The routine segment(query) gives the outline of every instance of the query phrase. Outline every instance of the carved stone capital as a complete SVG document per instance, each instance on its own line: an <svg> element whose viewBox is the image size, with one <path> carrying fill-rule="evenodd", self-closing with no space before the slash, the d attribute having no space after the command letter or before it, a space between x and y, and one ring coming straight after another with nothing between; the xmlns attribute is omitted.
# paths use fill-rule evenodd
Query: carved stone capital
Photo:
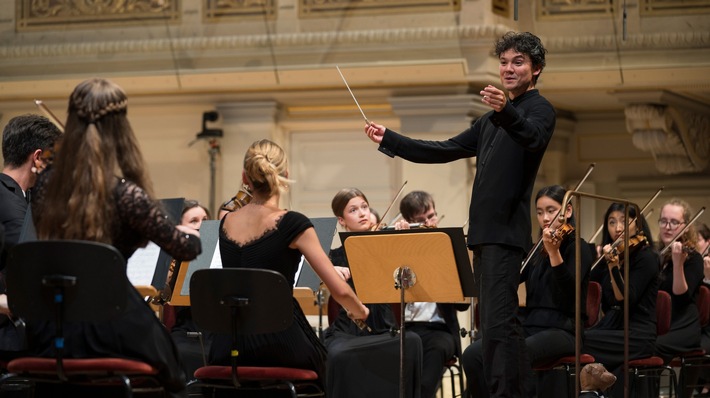
<svg viewBox="0 0 710 398"><path fill-rule="evenodd" d="M646 102L632 102L626 105L625 111L627 131L632 135L632 142L638 148L652 154L658 170L664 174L697 173L706 170L710 159L710 109L701 109L706 107L695 102L668 92L658 92L656 98L648 98L648 93L643 94L646 98ZM629 100L629 94L621 95Z"/></svg>

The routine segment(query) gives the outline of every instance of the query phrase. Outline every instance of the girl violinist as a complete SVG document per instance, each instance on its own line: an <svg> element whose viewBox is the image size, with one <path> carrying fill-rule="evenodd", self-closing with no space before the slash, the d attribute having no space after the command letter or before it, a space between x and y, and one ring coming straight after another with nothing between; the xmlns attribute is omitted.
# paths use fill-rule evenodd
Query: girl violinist
<svg viewBox="0 0 710 398"><path fill-rule="evenodd" d="M625 299L629 300L629 360L649 356L654 353L656 334L656 318L655 311L659 280L659 260L651 241L649 228L642 214L636 214L635 206L629 208L630 223L627 231L625 231L625 205L620 203L612 203L604 215L605 226L602 237L602 250L604 258L591 272L590 279L602 285L602 310L604 314L598 324L586 332L583 352L593 355L597 362L603 363L608 370L618 370L624 361L623 305ZM618 248L614 249L612 244L622 238L625 232L629 234L629 281L622 280L626 265L623 261L624 253ZM623 292L625 283L629 284L628 293L630 297L620 297L618 292ZM623 383L616 383L615 387L623 387Z"/></svg>
<svg viewBox="0 0 710 398"><path fill-rule="evenodd" d="M656 344L657 355L662 357L667 364L677 354L700 348L701 332L698 309L695 303L700 285L703 279L703 260L700 254L695 250L697 243L697 233L694 225L690 225L681 237L677 237L692 217L692 211L690 207L685 201L678 199L672 199L663 205L658 222L660 230L659 235L659 246L661 250L670 245L661 260L661 283L659 289L667 291L672 299L671 327L668 333L658 337Z"/></svg>
<svg viewBox="0 0 710 398"><path fill-rule="evenodd" d="M348 319L344 311L340 310L337 317L325 331L324 341L328 351L327 376L327 389L326 396L344 398L389 398L399 395L399 337L390 335L390 330L397 327L396 317L389 304L368 304L370 315L366 321L371 331L360 329ZM346 188L339 191L332 200L332 210L342 228L350 232L370 231L373 225L369 203L365 195L358 188ZM405 346L407 360L405 365L406 397L419 397L422 360L422 344L417 334L407 332ZM350 275L349 266L343 246L330 251L329 256L338 270L354 288Z"/></svg>
<svg viewBox="0 0 710 398"><path fill-rule="evenodd" d="M558 230L561 224L557 217L562 208L565 192L563 186L555 185L543 188L538 192L535 200L537 218L540 228L544 251L536 254L529 266L524 269L521 275L521 282L526 284L526 306L520 316L531 366L541 365L561 356L575 354L575 257L576 249L574 233L566 234ZM481 340L472 343L465 351L462 360L469 384L469 389L475 397L487 397L489 390L482 373L484 369ZM586 308L585 302L590 268L592 263L592 256L586 242L582 241L581 252L582 291L582 309ZM544 393L538 388L536 395L534 382L526 386L526 396L555 396L554 392ZM573 224L573 210L569 203L563 211L568 224Z"/></svg>

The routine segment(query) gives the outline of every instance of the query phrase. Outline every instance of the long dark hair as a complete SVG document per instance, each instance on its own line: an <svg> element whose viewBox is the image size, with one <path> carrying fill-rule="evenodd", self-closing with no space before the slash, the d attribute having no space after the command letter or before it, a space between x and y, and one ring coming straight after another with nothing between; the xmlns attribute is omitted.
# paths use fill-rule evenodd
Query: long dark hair
<svg viewBox="0 0 710 398"><path fill-rule="evenodd" d="M127 96L120 87L106 79L94 78L78 84L69 98L66 128L52 166L51 175L46 184L46 189L36 221L37 234L40 239L78 239L112 243L115 222L116 204L113 194L118 175L134 183L152 197L152 188L136 138L127 118Z"/></svg>
<svg viewBox="0 0 710 398"><path fill-rule="evenodd" d="M602 246L613 243L614 240L609 233L607 223L608 218L612 212L618 211L624 214L625 210L625 204L613 202L609 207L605 213L603 220L604 227L602 231ZM634 206L629 206L629 217L632 219L636 217L637 233L642 232L646 238L650 246L653 246L653 242L650 229L643 214L639 214L637 218L636 209Z"/></svg>

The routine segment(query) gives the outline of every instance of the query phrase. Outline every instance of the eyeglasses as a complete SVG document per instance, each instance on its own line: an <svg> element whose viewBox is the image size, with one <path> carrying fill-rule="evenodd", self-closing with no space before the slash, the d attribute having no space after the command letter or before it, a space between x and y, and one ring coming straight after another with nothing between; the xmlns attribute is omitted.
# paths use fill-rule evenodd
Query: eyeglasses
<svg viewBox="0 0 710 398"><path fill-rule="evenodd" d="M674 229L678 227L679 225L684 224L684 222L673 219L668 220L666 219L659 219L658 222L659 227L663 228L667 228L669 226Z"/></svg>

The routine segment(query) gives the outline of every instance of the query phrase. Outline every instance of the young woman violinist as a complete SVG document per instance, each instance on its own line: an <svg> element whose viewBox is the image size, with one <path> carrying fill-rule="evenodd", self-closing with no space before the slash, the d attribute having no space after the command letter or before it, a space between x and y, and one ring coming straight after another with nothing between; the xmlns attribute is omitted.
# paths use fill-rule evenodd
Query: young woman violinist
<svg viewBox="0 0 710 398"><path fill-rule="evenodd" d="M662 357L667 364L677 354L700 348L701 332L698 309L695 303L700 285L703 279L703 260L700 254L695 250L697 243L697 233L694 225L690 225L681 237L677 237L692 217L692 211L690 207L685 201L678 199L672 199L663 205L658 222L660 230L659 235L659 246L661 250L669 246L661 260L661 283L659 289L667 291L672 299L671 327L669 333L658 337L656 344L657 355Z"/></svg>
<svg viewBox="0 0 710 398"><path fill-rule="evenodd" d="M371 314L366 321L370 330L361 329L348 319L342 308L337 317L325 331L324 342L328 350L327 375L327 389L326 396L342 398L387 398L399 396L399 337L391 335L390 331L398 326L395 315L390 304L367 304ZM347 188L339 191L332 200L332 210L339 223L346 231L353 232L370 231L373 225L368 199L358 188ZM422 345L418 335L406 332L405 349L405 367L406 397L419 397L422 360ZM348 261L343 246L332 250L329 255L337 270L347 279L349 284L354 288L350 274Z"/></svg>
<svg viewBox="0 0 710 398"><path fill-rule="evenodd" d="M536 254L520 276L521 283L526 283L526 306L520 316L531 366L544 364L563 355L575 355L575 298L576 248L574 234L563 234L559 229L561 225L557 216L561 210L566 190L561 186L555 185L543 188L538 192L535 200L537 217L544 246L544 250ZM478 340L465 349L462 360L469 384L469 389L475 397L487 397L489 390L483 374L484 369L481 340ZM586 242L582 241L581 252L582 292L582 311L586 308L586 294L592 258L591 252ZM554 392L544 393L532 383L526 386L526 396L555 396ZM568 226L573 224L573 210L569 203L563 211Z"/></svg>
<svg viewBox="0 0 710 398"><path fill-rule="evenodd" d="M593 355L597 362L603 363L608 370L617 371L624 361L623 305L625 299L629 300L629 360L653 355L656 337L656 318L655 311L659 280L659 260L651 241L649 228L642 214L637 215L634 207L629 208L630 225L625 232L625 205L620 203L612 203L606 212L604 218L605 226L602 238L602 250L605 258L591 272L591 279L600 283L602 287L602 310L604 315L596 326L586 332L583 352ZM623 281L624 267L624 254L620 246L614 248L613 243L623 241L624 232L629 233L629 281ZM629 298L618 296L624 291L624 283L628 283ZM615 387L623 388L623 383L616 383Z"/></svg>
<svg viewBox="0 0 710 398"><path fill-rule="evenodd" d="M352 324L350 319L361 320L368 318L369 311L344 281L342 275L336 271L321 247L312 223L304 214L279 208L280 194L289 186L287 158L282 148L272 141L264 139L253 143L246 152L243 165L242 182L249 186L253 198L248 204L225 215L219 228L219 247L224 268L259 268L281 272L292 285L300 261L303 255L327 287L335 300L350 311L346 316ZM315 370L324 383L326 351L307 320L298 302L294 299L293 323L284 332L239 336L240 360L243 365L296 367ZM215 333L210 350L210 364L230 364L230 336Z"/></svg>

